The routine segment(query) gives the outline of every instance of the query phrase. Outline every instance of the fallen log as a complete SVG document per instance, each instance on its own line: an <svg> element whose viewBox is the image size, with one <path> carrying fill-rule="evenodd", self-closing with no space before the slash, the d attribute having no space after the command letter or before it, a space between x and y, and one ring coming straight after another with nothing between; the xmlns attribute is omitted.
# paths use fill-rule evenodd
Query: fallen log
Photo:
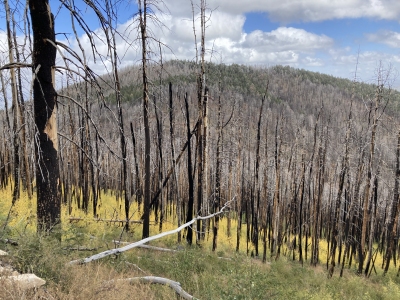
<svg viewBox="0 0 400 300"><path fill-rule="evenodd" d="M165 248L158 247L147 245L140 245L136 247L143 248L157 251L168 252L178 252L177 250ZM131 244L130 242L126 242L122 241L113 240L113 243L118 244L123 244L128 245L126 244Z"/></svg>
<svg viewBox="0 0 400 300"><path fill-rule="evenodd" d="M125 263L128 265L133 267L145 274L147 273L138 266L137 265L126 261Z"/></svg>
<svg viewBox="0 0 400 300"><path fill-rule="evenodd" d="M143 283L158 284L165 285L173 289L176 293L176 294L185 299L189 300L193 300L198 299L188 293L182 288L180 283L169 279L160 277L152 276L147 276L143 277L136 277L123 279L119 279L117 280L118 282L125 281L131 283L129 284L139 283ZM107 282L105 283L113 283L116 281L112 280Z"/></svg>
<svg viewBox="0 0 400 300"><path fill-rule="evenodd" d="M67 247L63 248L63 250L74 251L96 251L99 249L97 248L93 248L81 246L76 246L78 247Z"/></svg>
<svg viewBox="0 0 400 300"><path fill-rule="evenodd" d="M71 217L67 219L71 222L69 223L82 221L93 222L98 222L115 223L119 223L126 224L127 221L126 220L116 219L108 219L96 218L90 219L79 217ZM128 222L131 224L141 224L144 222L141 220L129 220Z"/></svg>
<svg viewBox="0 0 400 300"><path fill-rule="evenodd" d="M224 211L234 199L234 197L231 201L227 202L221 209L220 211L210 215L204 217L198 216L190 221L173 230L158 234L154 236L146 238L123 247L105 251L89 257L81 259L73 260L68 263L72 265L77 264L83 264L100 259L106 257L110 255L115 255L119 254L123 252L145 244L153 240L173 234L177 233L185 228L190 226L198 220L203 220L212 218L223 213Z"/></svg>

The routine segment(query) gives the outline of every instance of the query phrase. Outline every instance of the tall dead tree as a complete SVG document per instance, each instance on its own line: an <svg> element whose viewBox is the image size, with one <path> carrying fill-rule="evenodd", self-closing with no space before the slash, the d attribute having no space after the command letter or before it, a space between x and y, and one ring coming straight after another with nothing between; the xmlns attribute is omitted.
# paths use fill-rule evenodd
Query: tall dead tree
<svg viewBox="0 0 400 300"><path fill-rule="evenodd" d="M371 214L371 209L370 209L372 177L373 165L375 153L376 133L377 129L378 115L378 110L382 96L383 90L383 85L378 85L376 90L375 101L375 106L373 109L371 108L372 119L371 137L370 146L370 150L367 168L367 175L365 193L363 207L362 232L361 230L361 242L360 244L361 248L359 252L359 260L358 273L361 274L363 270L363 266L366 256L366 252L365 245L367 241L368 229L368 225L370 224Z"/></svg>
<svg viewBox="0 0 400 300"><path fill-rule="evenodd" d="M172 88L172 84L170 81L169 86L169 119L170 139L171 155L172 163L173 167L176 163L175 156L175 150L174 139L175 135L174 130L174 116L173 101ZM177 173L174 167L173 172L173 179L171 187L171 193L176 195L176 205L177 219L178 227L181 226L182 218L182 208L181 201L179 193ZM178 232L178 243L182 242L181 241L181 232Z"/></svg>
<svg viewBox="0 0 400 300"><path fill-rule="evenodd" d="M113 67L113 78L114 82L115 94L117 104L118 112L118 124L120 140L121 152L122 174L122 190L124 198L124 202L125 216L126 221L125 226L126 230L129 230L129 221L130 199L128 191L127 163L127 148L125 136L125 131L124 127L122 105L121 106L122 99L121 88L119 76L118 65L119 58L117 53L116 32L115 28L111 27L110 29L111 33L111 37L109 43L108 42L109 47L110 55ZM112 24L113 16L116 16L115 5L107 0L106 3L106 8L108 20L109 23Z"/></svg>
<svg viewBox="0 0 400 300"><path fill-rule="evenodd" d="M39 232L47 231L51 230L53 226L60 222L61 206L61 200L58 193L59 183L58 147L57 134L57 108L56 104L57 96L54 86L55 61L56 57L54 22L54 17L51 11L48 0L30 0L29 4L33 33L33 50L32 57L34 77L33 87L34 117L36 128L35 155L37 195L37 228Z"/></svg>
<svg viewBox="0 0 400 300"><path fill-rule="evenodd" d="M150 136L149 113L149 92L147 70L147 20L148 0L138 0L138 9L140 33L142 52L142 56L141 60L142 66L142 72L143 112L143 117L145 137L145 167L144 190L144 204L143 225L142 238L145 238L149 236L150 208L150 192L151 184L150 161L151 140Z"/></svg>
<svg viewBox="0 0 400 300"><path fill-rule="evenodd" d="M19 116L19 123L23 126L19 127L21 128L20 140L21 138L21 147L23 159L23 174L25 175L20 175L27 193L29 199L33 198L32 197L32 185L31 172L30 168L28 151L29 147L27 143L28 122L26 122L25 113L25 104L23 92L21 69L17 67L16 73L18 84L18 97L17 97L19 109L18 108ZM12 17L13 25L13 40L15 47L15 57L17 62L19 62L21 57L20 52L17 48L17 32L15 18L13 13ZM24 12L24 18L27 18L27 9Z"/></svg>
<svg viewBox="0 0 400 300"><path fill-rule="evenodd" d="M205 208L207 200L207 153L206 149L207 145L207 110L208 92L206 92L205 65L205 38L206 20L205 16L206 6L206 0L201 0L200 9L201 36L200 49L200 69L197 75L197 86L198 108L198 120L199 122L196 137L197 135L197 209L199 214L201 215L205 212ZM203 225L202 227L200 218L197 222L197 229L199 230L197 234L197 242L204 238L204 234L201 234L201 229L205 230L207 220L203 220ZM198 53L197 49L197 45L195 27L193 27L194 31L196 47L196 53ZM196 64L198 60L196 56Z"/></svg>
<svg viewBox="0 0 400 300"><path fill-rule="evenodd" d="M187 136L188 146L187 163L188 169L187 168L188 176L188 181L189 195L186 222L188 222L193 219L194 199L194 186L193 173L192 160L191 145L190 138L191 140L190 121L188 99L187 92L184 98L185 102L186 118ZM186 238L188 244L191 245L193 241L193 232L192 227L189 226L187 229L187 233Z"/></svg>
<svg viewBox="0 0 400 300"><path fill-rule="evenodd" d="M20 179L19 172L20 174L19 151L19 141L18 137L19 117L19 107L17 97L18 93L17 92L16 73L14 68L10 68L10 73L12 102L13 122L12 133L13 137L14 157L13 175L14 185L12 196L12 206L19 197L20 183ZM13 36L11 26L11 11L7 0L4 1L4 6L6 14L6 24L7 32L9 63L14 63L14 48L17 46L13 44Z"/></svg>
<svg viewBox="0 0 400 300"><path fill-rule="evenodd" d="M214 208L214 213L219 211L220 207L221 195L221 161L222 141L222 137L221 104L221 96L219 96L218 101L218 114L217 121L218 123L217 128L218 134L217 138L216 157L215 185ZM215 251L217 247L217 242L219 226L219 221L220 217L216 215L213 228L213 241L212 250Z"/></svg>
<svg viewBox="0 0 400 300"><path fill-rule="evenodd" d="M399 129L397 136L396 158L395 173L395 181L393 194L393 198L390 209L387 227L387 246L385 258L384 274L386 274L388 271L391 259L395 260L393 254L395 250L396 237L398 220L399 210L399 193L400 171L400 131Z"/></svg>
<svg viewBox="0 0 400 300"><path fill-rule="evenodd" d="M264 103L265 102L266 94L262 98L261 107L259 113L257 128L257 141L256 150L255 173L255 181L254 185L255 197L252 209L253 214L252 219L252 242L254 246L255 250L255 255L258 256L259 246L258 248L259 236L259 221L258 223L259 217L260 199L259 176L260 154L261 127ZM268 90L268 84L267 87Z"/></svg>

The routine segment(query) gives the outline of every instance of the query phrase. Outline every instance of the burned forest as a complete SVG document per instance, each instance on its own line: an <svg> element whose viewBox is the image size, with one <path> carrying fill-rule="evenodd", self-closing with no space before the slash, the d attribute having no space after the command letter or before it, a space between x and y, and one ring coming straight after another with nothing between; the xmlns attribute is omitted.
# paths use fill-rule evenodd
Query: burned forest
<svg viewBox="0 0 400 300"><path fill-rule="evenodd" d="M90 218L100 220L112 217L99 214L103 195L107 193L115 197L115 206L123 213L113 221L124 223L127 231L130 224L152 224L162 233L165 222L173 222L179 226L198 216L205 216L219 212L227 204L228 211L211 219L197 220L196 226L187 228L177 235L177 242L201 245L205 239L212 239L212 250L218 250L218 239L223 235L235 240L236 249L263 260L276 259L283 255L302 264L325 265L330 276L343 273L343 269L356 266L359 274L384 273L398 264L400 144L399 93L391 89L383 67L375 84L366 84L288 67L276 66L268 68L204 63L204 72L208 76L203 88L199 88L198 63L176 60L146 66L148 87L147 124L143 122L142 89L143 85L142 66L132 66L114 72L119 77L104 77L65 85L57 91L58 129L59 196L64 207L71 213L73 207L83 211ZM30 196L36 189L32 176L36 171L32 159L35 140L35 128L30 114L32 102L14 104L19 114L7 107L1 112L3 141L0 146L1 169L0 184L3 189L21 186ZM138 205L141 217L135 220L129 209L133 202ZM327 254L320 260L320 245L322 241L327 244ZM218 230L221 221L227 221L227 231ZM12 124L20 122L25 118L24 131ZM375 263L378 253L384 257L382 266ZM13 201L24 201L15 191Z"/></svg>
<svg viewBox="0 0 400 300"><path fill-rule="evenodd" d="M251 65L227 63L206 39L213 12L205 0L191 1L192 20L185 21L190 31L192 60L179 59L164 42L162 31L167 29L166 4L160 0L137 0L128 23L120 24L119 15L130 3L122 1L62 1L52 11L48 0L10 1L4 0L5 31L0 33L8 43L0 51L0 240L13 255L10 260L23 274L36 272L50 282L48 290L60 299L77 299L95 299L118 290L132 297L132 290L115 288L122 282L165 285L185 299L195 299L175 280L181 280L191 293L209 299L237 299L236 294L248 299L273 298L277 292L283 299L308 298L310 290L317 299L328 299L315 283L323 272L328 293L336 298L345 291L341 286L353 283L354 299L367 293L385 294L390 286L400 283L400 92L393 88L395 72L391 65L377 64L374 79L367 83L357 79L358 62L354 67L354 79L350 80L282 65ZM67 33L57 31L58 13L70 17ZM139 288L137 297L145 299L167 299L158 289L151 298L144 288ZM357 279L370 283L370 277L384 283L365 292ZM97 24L90 23L85 12L90 12ZM297 291L305 280L311 281L304 290ZM78 270L82 264L88 271L88 276ZM88 263L104 258L105 264ZM11 279L0 275L0 281ZM400 293L398 286L393 298Z"/></svg>

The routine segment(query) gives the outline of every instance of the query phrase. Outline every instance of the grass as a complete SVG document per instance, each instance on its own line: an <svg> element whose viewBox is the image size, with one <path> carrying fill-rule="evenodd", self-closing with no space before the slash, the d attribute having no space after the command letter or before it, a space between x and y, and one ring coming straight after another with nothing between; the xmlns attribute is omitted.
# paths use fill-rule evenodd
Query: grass
<svg viewBox="0 0 400 300"><path fill-rule="evenodd" d="M338 277L338 269L331 280L327 278L323 253L326 246L321 240L321 264L316 267L310 267L308 261L302 266L282 255L277 261L273 260L263 263L257 258L251 258L243 251L237 253L233 250L237 239L226 237L226 218L221 221L218 248L215 253L211 251L212 235L207 235L202 247L181 245L182 251L171 253L138 248L82 266L71 266L66 263L72 260L91 255L115 247L111 240L120 238L127 241L136 241L140 239L141 225L135 224L130 232L122 232L122 227L113 226L104 222L93 222L91 217L86 217L78 210L74 211L74 217L85 217L85 221L74 223L67 222L66 207L63 208L63 225L60 233L62 237L61 242L50 236L39 236L35 235L34 202L22 197L14 208L10 222L5 231L0 228L0 236L16 239L20 245L0 244L0 249L8 251L11 255L10 262L21 272L32 272L48 281L45 288L37 291L22 292L15 287L0 284L0 299L176 299L175 293L168 287L140 284L129 285L116 279L150 275L164 277L180 282L183 289L199 299L400 299L400 279L394 275L396 270L392 268L387 276L376 275L369 278L357 276L354 268L346 269L342 278ZM102 195L103 210L99 211L102 218L116 218L121 215L119 210L111 207L120 205L110 196ZM4 222L10 206L10 201L5 191L0 191L0 223ZM152 245L177 249L176 234L154 242ZM69 250L76 246L83 246L97 249L94 251L77 251ZM165 230L176 228L175 222L167 222L163 225ZM158 233L158 225L151 227L151 235ZM245 238L243 233L241 248L245 250ZM232 221L232 234L236 235L235 223ZM138 212L132 219L137 219L140 214L136 207L132 207Z"/></svg>

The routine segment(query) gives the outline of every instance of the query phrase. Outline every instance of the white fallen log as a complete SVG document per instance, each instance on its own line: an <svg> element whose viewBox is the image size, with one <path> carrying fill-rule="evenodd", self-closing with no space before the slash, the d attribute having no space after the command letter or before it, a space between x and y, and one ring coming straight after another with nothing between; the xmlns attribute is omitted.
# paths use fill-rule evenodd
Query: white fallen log
<svg viewBox="0 0 400 300"><path fill-rule="evenodd" d="M37 288L47 283L46 282L46 281L38 277L34 274L19 274L21 275L8 276L0 277L0 282L4 282L6 284L11 284L15 286L16 286L22 290L26 290L30 289Z"/></svg>
<svg viewBox="0 0 400 300"><path fill-rule="evenodd" d="M169 279L160 277L152 276L147 276L143 277L136 277L123 279L119 279L117 280L118 282L125 281L131 283L129 284L139 283L143 283L158 284L165 285L171 288L181 297L188 300L193 300L198 299L188 293L182 288L180 283ZM111 281L106 282L108 283L116 282L113 280Z"/></svg>
<svg viewBox="0 0 400 300"><path fill-rule="evenodd" d="M158 247L147 245L140 245L136 247L143 248L157 251L168 252L178 252L177 250L165 248ZM118 244L122 244L124 245L131 244L130 242L126 242L122 241L113 240L113 243Z"/></svg>
<svg viewBox="0 0 400 300"><path fill-rule="evenodd" d="M69 223L82 221L91 222L96 222L115 223L119 223L126 224L127 221L126 220L118 219L109 219L95 218L91 219L78 217L71 217L67 219L71 222ZM141 220L129 220L128 222L131 224L141 224L144 222Z"/></svg>
<svg viewBox="0 0 400 300"><path fill-rule="evenodd" d="M147 245L142 245L138 246L138 247L152 250L164 252L178 252L177 250L165 248L158 247Z"/></svg>
<svg viewBox="0 0 400 300"><path fill-rule="evenodd" d="M97 248L93 248L82 246L79 246L75 247L67 247L63 248L63 250L74 251L96 251L99 249Z"/></svg>
<svg viewBox="0 0 400 300"><path fill-rule="evenodd" d="M9 254L7 252L0 250L0 256L6 256Z"/></svg>
<svg viewBox="0 0 400 300"><path fill-rule="evenodd" d="M223 213L224 211L234 199L228 202L223 206L219 212L209 215L204 217L198 216L190 221L173 230L158 234L154 236L143 239L137 242L132 243L123 247L118 248L105 251L89 257L81 259L74 260L69 262L70 265L79 264L83 264L100 259L106 257L110 255L115 255L145 244L149 242L169 235L174 234L179 232L185 228L190 226L198 220L203 220L212 218Z"/></svg>

